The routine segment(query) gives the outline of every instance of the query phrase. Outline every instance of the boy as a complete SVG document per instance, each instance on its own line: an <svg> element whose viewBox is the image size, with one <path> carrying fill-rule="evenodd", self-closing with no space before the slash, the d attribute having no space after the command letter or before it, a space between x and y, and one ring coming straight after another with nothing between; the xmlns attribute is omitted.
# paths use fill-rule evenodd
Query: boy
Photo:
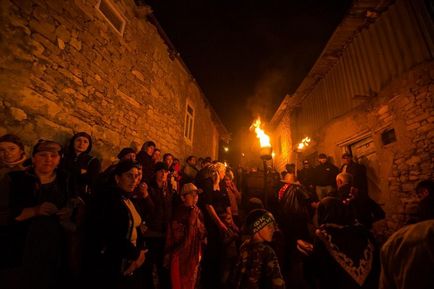
<svg viewBox="0 0 434 289"><path fill-rule="evenodd" d="M264 289L268 288L277 289L285 289L285 283L281 273L279 263L275 252L269 244L272 240L276 228L276 224L274 218L271 213L263 209L258 209L250 212L246 219L246 227L249 232L250 236L240 247L240 255L234 273L232 280L234 289Z"/></svg>

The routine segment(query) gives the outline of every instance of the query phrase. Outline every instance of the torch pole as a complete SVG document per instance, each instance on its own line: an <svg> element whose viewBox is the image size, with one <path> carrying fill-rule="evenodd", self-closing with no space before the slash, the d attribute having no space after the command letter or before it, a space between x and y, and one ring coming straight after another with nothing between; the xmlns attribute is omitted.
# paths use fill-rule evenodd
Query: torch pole
<svg viewBox="0 0 434 289"><path fill-rule="evenodd" d="M298 151L296 149L295 154L295 164L294 168L295 172L294 170L295 177L297 177L298 165L298 157L299 159L298 155Z"/></svg>
<svg viewBox="0 0 434 289"><path fill-rule="evenodd" d="M265 159L263 159L264 178L264 206L267 210L268 208L268 200L267 183L267 179L268 175L267 170L267 164Z"/></svg>

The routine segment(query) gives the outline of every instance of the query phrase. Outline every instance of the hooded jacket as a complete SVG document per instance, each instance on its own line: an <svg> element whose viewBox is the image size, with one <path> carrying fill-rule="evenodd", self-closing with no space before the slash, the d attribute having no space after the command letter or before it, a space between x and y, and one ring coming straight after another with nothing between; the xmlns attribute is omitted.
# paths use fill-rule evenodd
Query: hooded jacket
<svg viewBox="0 0 434 289"><path fill-rule="evenodd" d="M92 141L91 136L84 132L81 132L74 135L69 144L68 150L62 163L62 168L69 172L71 175L73 183L75 181L80 196L90 193L93 188L96 179L101 169L101 162L96 158L89 154L92 149ZM75 140L79 137L86 137L89 141L89 145L86 151L78 155L75 153L74 144ZM81 173L81 169L86 170L86 173Z"/></svg>

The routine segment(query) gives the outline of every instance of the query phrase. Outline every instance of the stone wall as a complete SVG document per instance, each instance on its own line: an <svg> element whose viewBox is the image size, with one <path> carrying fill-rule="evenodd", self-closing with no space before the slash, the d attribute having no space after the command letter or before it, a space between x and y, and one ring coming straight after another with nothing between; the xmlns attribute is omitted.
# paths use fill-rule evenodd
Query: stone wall
<svg viewBox="0 0 434 289"><path fill-rule="evenodd" d="M89 132L94 138L96 155L105 159L107 164L121 147L133 145L139 148L145 140L154 140L164 153L169 151L182 158L190 154L217 157L219 134L210 109L197 84L178 58L169 57L168 48L155 27L149 23L132 0L118 0L112 1L127 20L123 36L119 35L95 8L99 0L58 1L54 0L1 0L0 63L0 134L12 132L22 137L26 144L30 145L40 138L54 139L66 143L74 132L83 131ZM195 125L192 145L187 143L183 136L185 113L187 98L195 109Z"/></svg>
<svg viewBox="0 0 434 289"><path fill-rule="evenodd" d="M272 142L273 150L275 153L274 165L275 169L279 172L285 170L285 164L294 162L294 157L292 141L291 130L291 123L289 114L285 114L277 125L272 132Z"/></svg>
<svg viewBox="0 0 434 289"><path fill-rule="evenodd" d="M378 96L368 101L354 110L329 122L313 137L317 145L305 152L306 155L314 151L326 153L336 160L340 166L340 158L345 146L358 136L372 137L376 158L375 162L367 162L369 179L377 185L377 190L369 195L383 206L387 215L387 220L378 224L377 230L386 236L393 232L408 221L414 212L419 199L414 190L419 180L434 179L434 62L421 65L390 83ZM396 135L396 142L384 145L381 140L381 133L390 128L394 128Z"/></svg>

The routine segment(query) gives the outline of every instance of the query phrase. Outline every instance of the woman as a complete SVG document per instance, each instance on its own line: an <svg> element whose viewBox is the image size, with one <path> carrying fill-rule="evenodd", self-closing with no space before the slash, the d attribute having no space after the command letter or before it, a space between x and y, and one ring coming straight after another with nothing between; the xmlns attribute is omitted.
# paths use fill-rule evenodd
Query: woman
<svg viewBox="0 0 434 289"><path fill-rule="evenodd" d="M145 249L141 227L142 221L131 200L132 194L140 180L140 164L130 160L125 160L118 163L114 173L115 186L111 188L96 209L99 216L99 224L94 224L100 231L97 237L101 238L99 251L101 254L100 265L103 266L100 277L99 284L102 287L106 286L118 288L138 288L140 280L136 276L135 271L142 266L147 250Z"/></svg>
<svg viewBox="0 0 434 289"><path fill-rule="evenodd" d="M379 275L379 253L375 245L375 241L369 231L363 226L358 223L354 224L354 219L349 208L338 199L333 197L325 197L320 202L318 209L318 222L320 226L315 232L315 239L313 245L298 239L297 243L298 249L303 253L311 256L309 263L313 276L317 281L320 289L342 289L377 288Z"/></svg>
<svg viewBox="0 0 434 289"><path fill-rule="evenodd" d="M64 257L66 253L66 233L75 228L71 216L79 201L75 196L75 191L70 185L68 175L57 169L62 155L62 148L60 144L50 141L40 140L34 147L32 155L32 168L27 171L18 171L9 173L2 185L1 191L7 193L10 199L9 206L8 240L10 244L2 249L7 249L6 254L2 254L2 260L8 260L9 269L15 268L15 277L20 277L13 282L21 282L18 287L23 288L58 288L64 286L60 277L66 266L66 261ZM6 281L6 287L10 284Z"/></svg>
<svg viewBox="0 0 434 289"><path fill-rule="evenodd" d="M11 134L7 134L0 137L0 180L8 173L12 171L24 170L24 166L23 164L26 159L24 150L24 146L20 139L16 136Z"/></svg>
<svg viewBox="0 0 434 289"><path fill-rule="evenodd" d="M101 169L101 164L99 160L90 154L92 147L92 140L90 135L85 132L79 132L73 136L70 142L67 153L63 162L63 168L72 174L78 190L80 197L87 201L88 201L94 184Z"/></svg>
<svg viewBox="0 0 434 289"><path fill-rule="evenodd" d="M237 255L235 242L238 237L239 230L233 221L229 199L224 179L226 168L223 163L217 163L211 166L211 176L207 181L211 186L205 186L203 199L205 206L205 222L208 233L208 244L204 258L204 278L206 283L205 287L210 288L219 288L227 282L231 268Z"/></svg>

